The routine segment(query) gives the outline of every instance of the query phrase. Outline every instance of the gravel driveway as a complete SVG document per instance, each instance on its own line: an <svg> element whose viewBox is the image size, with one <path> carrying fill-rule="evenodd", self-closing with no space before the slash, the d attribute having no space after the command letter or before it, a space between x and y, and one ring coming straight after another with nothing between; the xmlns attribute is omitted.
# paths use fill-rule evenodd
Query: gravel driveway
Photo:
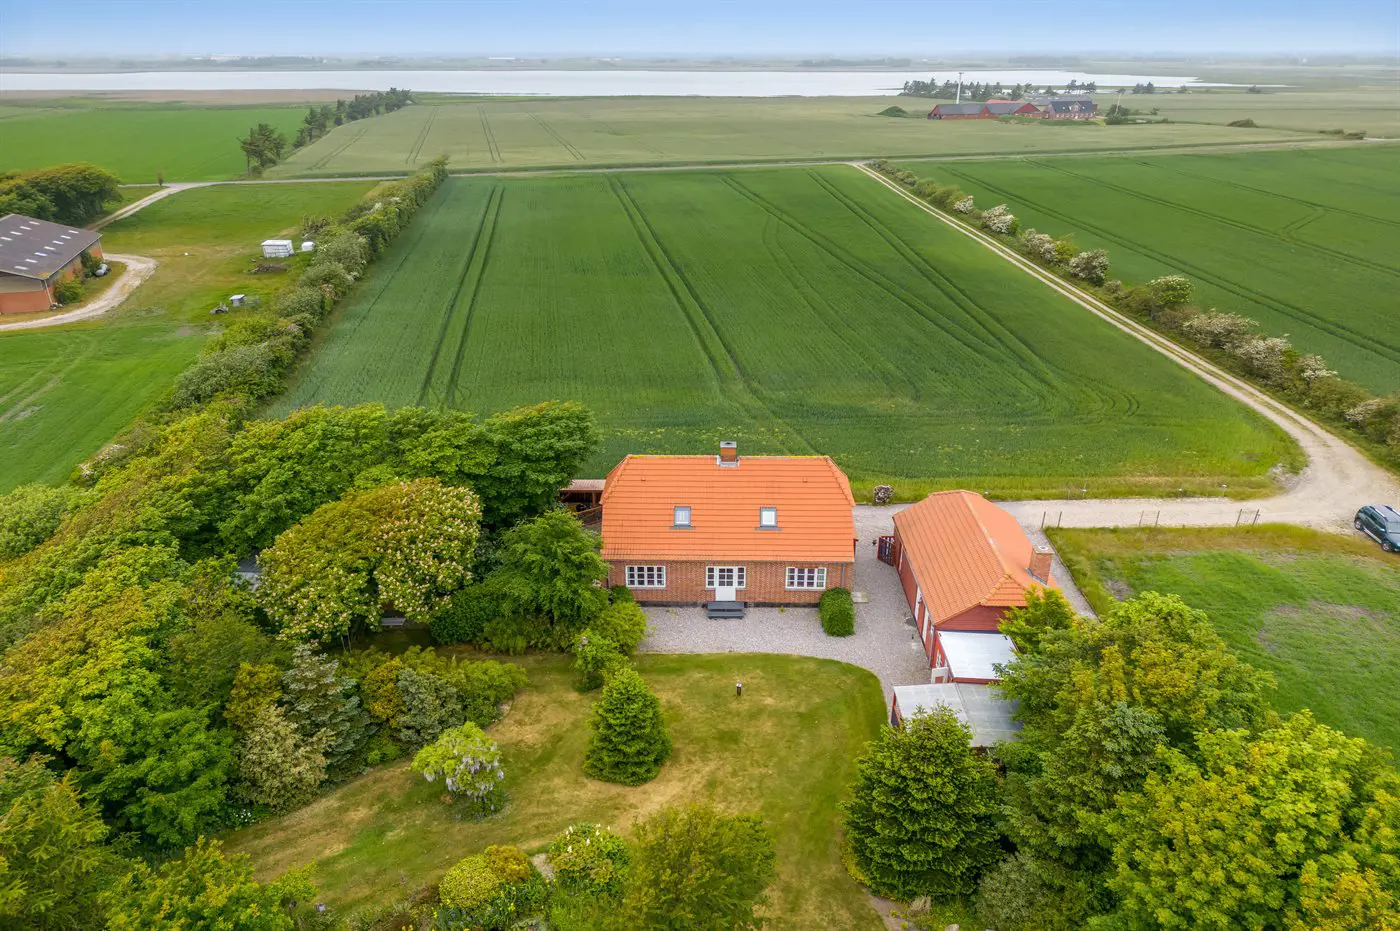
<svg viewBox="0 0 1400 931"><path fill-rule="evenodd" d="M910 613L895 569L876 559L874 541L893 532L893 514L906 505L883 507L857 505L853 511L858 538L853 592L865 594L867 601L856 605L856 633L849 637L830 637L822 631L815 608L751 608L744 619L708 620L702 607L647 607L651 633L639 648L644 651L666 653L710 653L733 652L779 653L840 660L869 670L878 676L888 702L893 686L929 682L930 666L909 617ZM1053 570L1070 603L1082 613L1093 614L1057 555ZM1047 542L1041 532L1031 529L1033 540Z"/></svg>

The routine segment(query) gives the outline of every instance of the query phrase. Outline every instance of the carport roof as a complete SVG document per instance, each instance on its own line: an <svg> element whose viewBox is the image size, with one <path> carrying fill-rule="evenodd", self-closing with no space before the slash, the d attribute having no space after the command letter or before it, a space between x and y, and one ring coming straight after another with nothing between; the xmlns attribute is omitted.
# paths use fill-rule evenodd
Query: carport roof
<svg viewBox="0 0 1400 931"><path fill-rule="evenodd" d="M971 744L975 747L986 747L1018 738L1022 726L1011 718L1016 704L1003 697L996 687L983 684L955 683L939 683L902 686L895 686L893 691L901 716L906 720L920 713L927 713L940 706L948 707L972 732Z"/></svg>
<svg viewBox="0 0 1400 931"><path fill-rule="evenodd" d="M41 280L45 280L70 263L84 251L100 241L101 235L95 231L53 223L16 214L9 214L0 219L0 273Z"/></svg>

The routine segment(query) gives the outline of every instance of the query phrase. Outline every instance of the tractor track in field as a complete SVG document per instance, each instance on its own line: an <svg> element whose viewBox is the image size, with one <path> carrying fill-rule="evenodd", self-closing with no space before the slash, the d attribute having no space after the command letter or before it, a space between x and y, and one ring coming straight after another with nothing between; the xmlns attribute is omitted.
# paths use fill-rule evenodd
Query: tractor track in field
<svg viewBox="0 0 1400 931"><path fill-rule="evenodd" d="M1025 526L1034 530L1041 521L1076 527L1138 526L1146 519L1167 526L1230 526L1253 513L1261 520L1299 524L1334 531L1349 532L1353 511L1364 502L1400 499L1400 480L1362 455L1358 450L1317 423L1254 386L1121 313L1091 295L1062 280L1001 243L943 214L863 165L852 166L940 222L958 231L1116 328L1122 330L1256 412L1289 435L1305 454L1308 464L1283 492L1271 498L1243 502L1222 498L1146 498L1019 501L1004 505Z"/></svg>
<svg viewBox="0 0 1400 931"><path fill-rule="evenodd" d="M495 220L504 191L501 187L495 186L483 208L467 259L462 268L452 295L446 304L438 334L415 402L421 406L433 391L433 383L443 347L447 341L459 299L483 246L483 236L488 237L486 241L489 249L489 239L494 233ZM464 350L466 326L453 354L454 361L443 390L437 391L439 407L446 407L452 402L451 391L455 384ZM478 274L469 301L474 303L480 282ZM480 269L484 272L485 256ZM468 323L471 308L469 303L468 312Z"/></svg>
<svg viewBox="0 0 1400 931"><path fill-rule="evenodd" d="M462 366L469 341L472 322L491 256L495 233L504 197L504 188L500 188L493 207L488 205L487 227L480 233L486 238L479 248L473 249L473 263L477 252L481 255L480 263L475 263L476 270L474 276L469 272L472 281L471 290L468 296L460 334L446 385L443 390L444 399L443 406L454 407L458 404L458 389Z"/></svg>
<svg viewBox="0 0 1400 931"><path fill-rule="evenodd" d="M831 197L886 243L906 264L917 275L944 294L966 315L970 324L985 335L988 345L999 351L1007 351L1024 365L1026 371L1032 372L1042 388L1053 391L1058 387L1049 379L1050 367L1016 336L999 323L989 311L961 287L926 260L895 231L814 171L808 171L809 176Z"/></svg>
<svg viewBox="0 0 1400 931"><path fill-rule="evenodd" d="M367 127L361 126L356 134L352 136L346 142L323 157L316 162L309 166L309 170L316 170L324 167L332 160L338 157L345 151L358 142L365 134Z"/></svg>
<svg viewBox="0 0 1400 931"><path fill-rule="evenodd" d="M51 374L54 365L47 366L40 372L23 382L23 389L30 392L13 403L6 409L0 410L0 426L23 419L33 407L33 403L54 388L62 384L65 378L73 369L87 360L95 350L93 337L89 336L82 340L82 351L69 358L63 358L64 365L61 370L55 374ZM10 403L10 399L20 390L18 385L15 390L7 393L4 399L0 399L0 403ZM50 376L39 386L31 391L32 383L46 375Z"/></svg>
<svg viewBox="0 0 1400 931"><path fill-rule="evenodd" d="M416 163L430 132L432 126L440 111L440 107L433 106L430 113L413 145L405 159L405 163L411 165Z"/></svg>
<svg viewBox="0 0 1400 931"><path fill-rule="evenodd" d="M778 416L758 394L756 386L745 370L734 349L725 338L711 311L674 257L661 240L626 186L619 178L610 176L607 181L656 271L665 282L715 373L718 388L733 403L751 417L761 415L781 427L796 444L787 451L792 452L799 450L815 454L816 448L785 419ZM723 359L717 356L705 335L708 331L723 352Z"/></svg>
<svg viewBox="0 0 1400 931"><path fill-rule="evenodd" d="M1400 227L1400 222L1333 205L1321 204L1303 198L1255 187L1236 181L1223 179L1215 176L1189 171L1177 166L1165 165L1139 160L1138 164L1181 175L1194 179L1211 181L1232 188L1279 199L1319 209L1389 226Z"/></svg>
<svg viewBox="0 0 1400 931"><path fill-rule="evenodd" d="M1349 342L1366 344L1376 353L1393 361L1400 361L1400 350L1378 341L1373 334L1366 334L1313 314L1300 306L1283 301L1236 282L1223 278L1191 261L1174 256L1097 225L1070 216L1061 211L1002 188L979 180L952 169L946 169L947 173L970 184L982 187L1011 201L1023 203L1074 228L1078 228L1094 233L1104 239L1188 272L1198 278L1242 299L1256 303Z"/></svg>
<svg viewBox="0 0 1400 931"><path fill-rule="evenodd" d="M868 342L869 334L863 333L822 295L800 271L793 256L773 232L784 227L776 218L770 217L762 236L762 241L769 256L780 273L814 315L821 318L831 332L857 355L865 368L879 375L891 395L901 395L915 402L922 401L924 393L920 385L908 377L907 373L876 352L872 353Z"/></svg>
<svg viewBox="0 0 1400 931"><path fill-rule="evenodd" d="M1072 388L1077 380L1074 374L1041 357L974 298L921 255L918 250L887 224L815 171L808 174L829 194L895 250L915 272L941 291L947 293L941 282L961 296L972 309L962 308L973 324L981 328L1000 350L1008 351L1023 365L1024 370L1038 373L1037 380L1047 393L1038 397L1040 405L1045 414L1055 414L1049 403L1051 397L1064 397L1067 390L1076 390L1077 398L1092 402L1100 414L1112 412L1134 414L1142 405L1138 398L1124 392L1103 389L1098 386L1082 392ZM1077 419L1087 420L1092 411L1071 405Z"/></svg>
<svg viewBox="0 0 1400 931"><path fill-rule="evenodd" d="M500 164L504 163L483 105L478 107L478 114L484 137L487 144L488 152L493 162Z"/></svg>
<svg viewBox="0 0 1400 931"><path fill-rule="evenodd" d="M585 157L582 152L575 147L540 117L532 111L528 113L532 119L572 157L577 161L585 161Z"/></svg>
<svg viewBox="0 0 1400 931"><path fill-rule="evenodd" d="M988 344L977 335L926 309L920 297L838 246L811 228L787 214L774 204L727 176L721 176L722 181L763 211L810 242L820 250L874 287L882 291L939 331L979 362L998 352L995 344ZM956 298L940 290L949 301L956 306Z"/></svg>
<svg viewBox="0 0 1400 931"><path fill-rule="evenodd" d="M1281 234L1276 230L1270 230L1252 225L1230 217L1180 203L1122 185L1085 175L1060 166L1052 166L1028 158L1028 162L1043 168L1132 197L1250 233L1316 251L1342 261L1346 261L1373 270L1393 274L1394 269L1372 260L1352 255L1330 247L1313 243L1304 243Z"/></svg>

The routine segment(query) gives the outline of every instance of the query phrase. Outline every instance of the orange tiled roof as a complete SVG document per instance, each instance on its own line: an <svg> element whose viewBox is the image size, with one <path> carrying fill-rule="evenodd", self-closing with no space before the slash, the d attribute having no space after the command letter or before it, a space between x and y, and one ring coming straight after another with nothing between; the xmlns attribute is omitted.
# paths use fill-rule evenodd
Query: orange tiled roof
<svg viewBox="0 0 1400 931"><path fill-rule="evenodd" d="M602 500L602 554L605 559L703 560L707 559L851 562L854 558L853 500L846 475L827 457L745 456L734 466L720 466L715 456L633 456L626 457L608 476ZM777 507L778 529L759 529L760 507ZM673 528L673 507L691 507L691 529Z"/></svg>
<svg viewBox="0 0 1400 931"><path fill-rule="evenodd" d="M1024 593L1028 588L1042 584L1028 572L1034 546L1013 517L980 495L968 491L949 491L934 494L894 515L906 558L911 563L927 607L936 624L978 606L1011 607L1025 605Z"/></svg>

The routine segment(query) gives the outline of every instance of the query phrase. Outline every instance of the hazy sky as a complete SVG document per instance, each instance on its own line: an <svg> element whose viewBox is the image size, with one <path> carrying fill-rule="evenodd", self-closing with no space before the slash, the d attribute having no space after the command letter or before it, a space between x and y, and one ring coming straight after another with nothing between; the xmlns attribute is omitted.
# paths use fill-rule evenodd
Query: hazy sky
<svg viewBox="0 0 1400 931"><path fill-rule="evenodd" d="M975 51L1078 52L1094 50L1258 53L1312 51L1400 54L1400 0L905 0L614 0L608 3L573 0L91 0L0 0L0 54L7 55L277 54L630 55L892 55L933 56Z"/></svg>

